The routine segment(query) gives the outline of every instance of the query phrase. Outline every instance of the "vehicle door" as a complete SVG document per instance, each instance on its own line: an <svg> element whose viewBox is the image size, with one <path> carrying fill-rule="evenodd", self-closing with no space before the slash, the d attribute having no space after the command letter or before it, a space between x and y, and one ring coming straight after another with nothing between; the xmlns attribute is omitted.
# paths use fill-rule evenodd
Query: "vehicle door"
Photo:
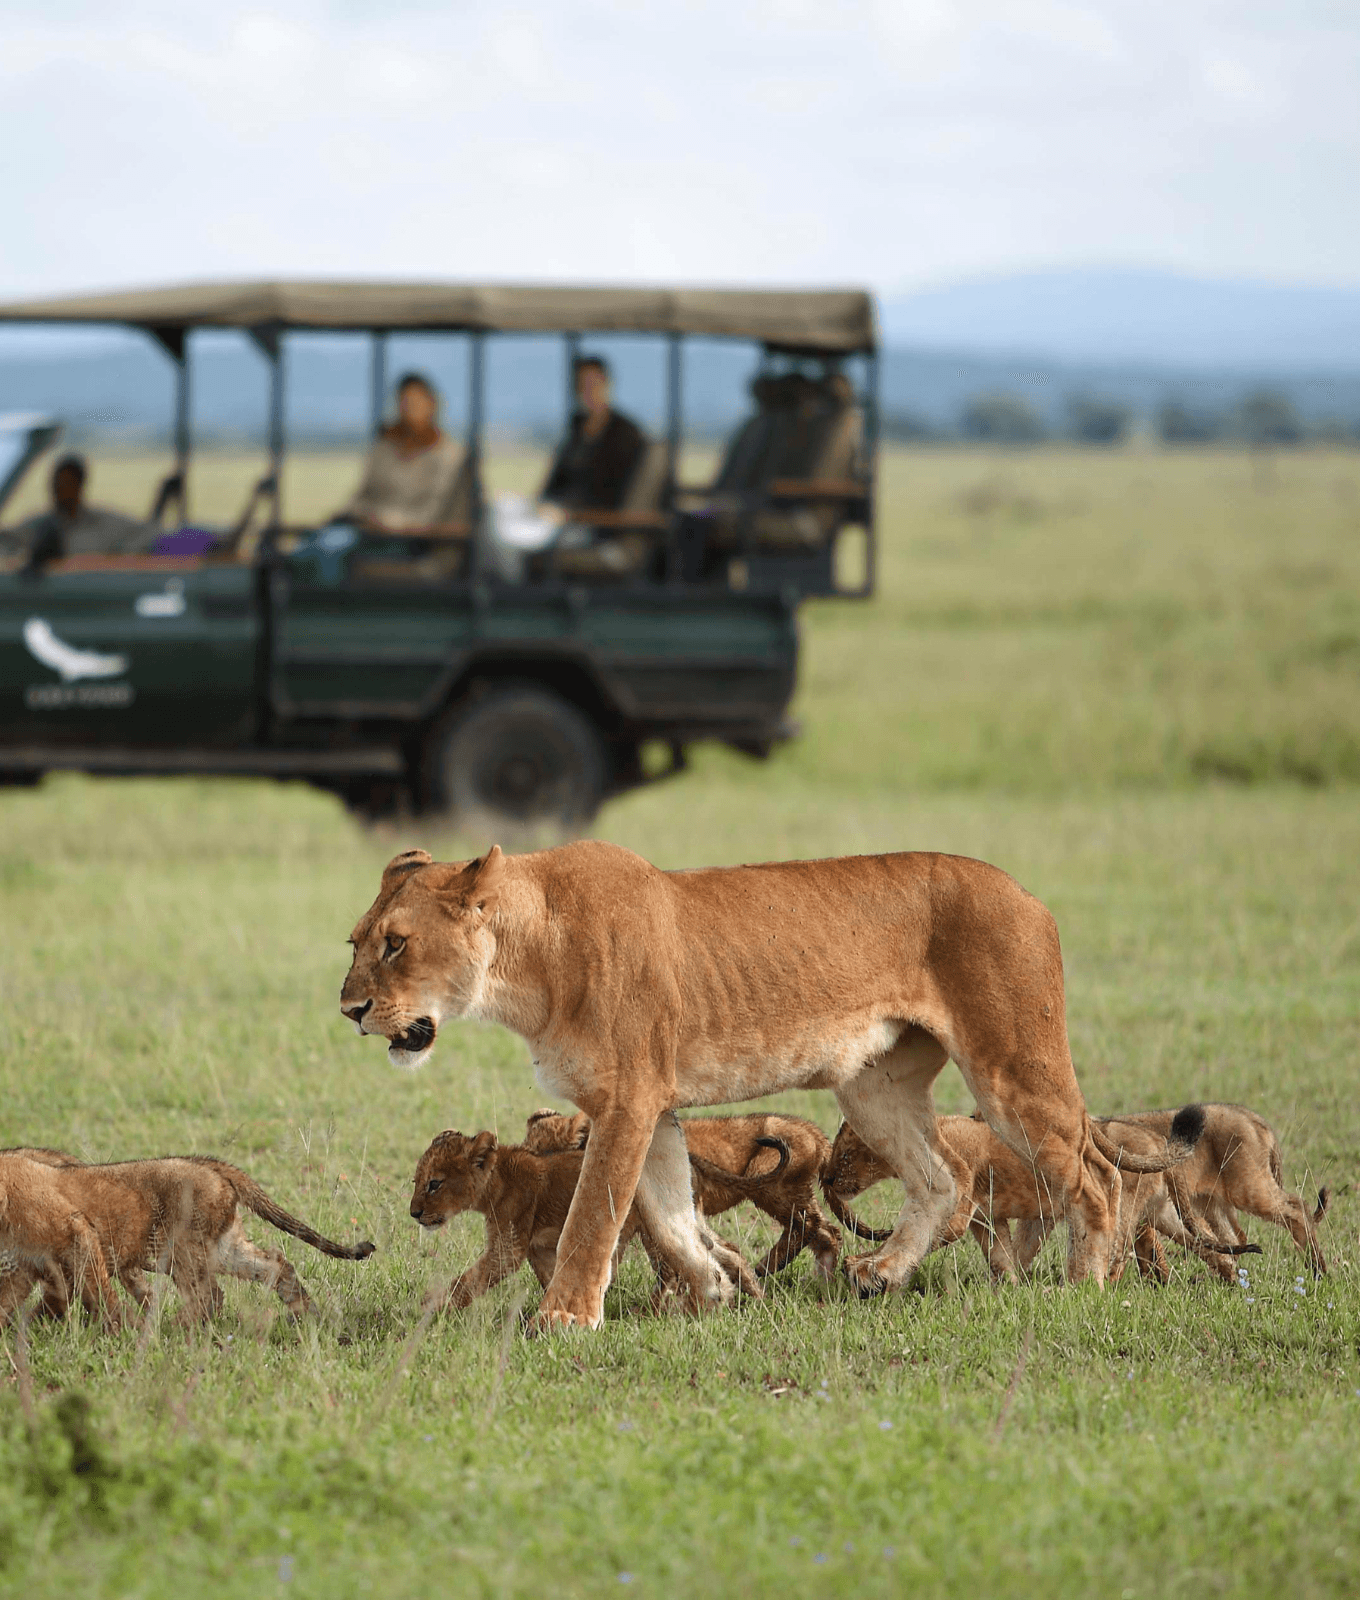
<svg viewBox="0 0 1360 1600"><path fill-rule="evenodd" d="M179 556L73 556L34 573L0 572L0 738L6 743L153 746L231 745L249 738L254 718L258 620L254 603L255 575L250 565Z"/></svg>

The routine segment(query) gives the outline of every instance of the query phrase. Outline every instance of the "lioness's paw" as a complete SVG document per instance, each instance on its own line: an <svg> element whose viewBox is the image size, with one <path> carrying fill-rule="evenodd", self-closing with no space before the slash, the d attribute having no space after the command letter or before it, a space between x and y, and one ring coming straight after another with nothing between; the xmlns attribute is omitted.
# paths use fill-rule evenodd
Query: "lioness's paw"
<svg viewBox="0 0 1360 1600"><path fill-rule="evenodd" d="M884 1294L889 1286L887 1279L879 1269L879 1264L874 1256L864 1255L844 1260L843 1264L846 1277L861 1298L871 1298Z"/></svg>

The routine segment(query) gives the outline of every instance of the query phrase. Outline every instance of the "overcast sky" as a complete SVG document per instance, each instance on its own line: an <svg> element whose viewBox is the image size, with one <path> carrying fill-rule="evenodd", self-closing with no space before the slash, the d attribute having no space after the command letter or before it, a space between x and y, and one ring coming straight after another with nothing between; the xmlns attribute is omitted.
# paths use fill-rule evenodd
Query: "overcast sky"
<svg viewBox="0 0 1360 1600"><path fill-rule="evenodd" d="M1360 283L1360 8L1351 0L1136 0L1132 3L968 0L772 0L647 4L586 0L524 5L300 0L275 7L130 0L0 1L0 294L250 274L292 274L867 283L883 292L1042 265L1162 265L1209 276Z"/></svg>

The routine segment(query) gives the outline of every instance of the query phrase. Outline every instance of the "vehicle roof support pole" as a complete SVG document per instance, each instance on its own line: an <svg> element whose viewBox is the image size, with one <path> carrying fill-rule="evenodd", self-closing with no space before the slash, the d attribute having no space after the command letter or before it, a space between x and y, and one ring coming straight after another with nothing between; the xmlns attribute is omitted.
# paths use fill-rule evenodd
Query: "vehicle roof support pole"
<svg viewBox="0 0 1360 1600"><path fill-rule="evenodd" d="M580 354L581 346L580 334L573 332L565 334L565 354L566 358L565 377L566 416L569 422L576 409L575 367Z"/></svg>
<svg viewBox="0 0 1360 1600"><path fill-rule="evenodd" d="M188 521L188 466L191 447L190 406L190 388L188 364L188 329L174 325L144 324L144 329L161 347L175 364L175 386L173 432L173 445L176 463L174 473L161 484L152 513L153 518L158 518L171 498L177 500L181 524Z"/></svg>
<svg viewBox="0 0 1360 1600"><path fill-rule="evenodd" d="M282 472L286 446L285 417L285 389L282 332L277 326L251 327L251 338L269 363L270 379L268 438L270 468L267 480L271 497L273 525L278 526L282 520Z"/></svg>
<svg viewBox="0 0 1360 1600"><path fill-rule="evenodd" d="M873 594L876 578L876 471L880 426L880 358L876 349L868 354L864 403L864 446L867 472L866 493L864 594Z"/></svg>
<svg viewBox="0 0 1360 1600"><path fill-rule="evenodd" d="M376 439L383 423L385 408L387 379L386 375L388 334L384 331L374 331L371 337L371 349L370 438Z"/></svg>
<svg viewBox="0 0 1360 1600"><path fill-rule="evenodd" d="M481 527L485 499L482 480L482 437L484 421L484 355L485 335L478 330L469 334L469 384L466 450L470 468L472 488L472 522L474 533L470 545L468 560L469 576L475 580L479 575L481 539L478 535Z"/></svg>
<svg viewBox="0 0 1360 1600"><path fill-rule="evenodd" d="M182 336L180 349L176 362L175 425L175 471L178 482L179 521L186 525L189 519L188 472L191 448L190 379L187 332Z"/></svg>
<svg viewBox="0 0 1360 1600"><path fill-rule="evenodd" d="M672 508L680 474L680 457L683 440L683 344L680 334L673 333L668 336L667 363L667 450L666 505ZM676 531L673 524L667 534L666 563L667 576L673 581L678 580L680 567Z"/></svg>

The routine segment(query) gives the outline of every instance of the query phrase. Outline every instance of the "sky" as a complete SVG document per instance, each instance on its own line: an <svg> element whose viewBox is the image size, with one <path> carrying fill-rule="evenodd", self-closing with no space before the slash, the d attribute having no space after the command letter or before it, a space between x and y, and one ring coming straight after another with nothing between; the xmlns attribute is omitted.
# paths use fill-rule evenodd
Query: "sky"
<svg viewBox="0 0 1360 1600"><path fill-rule="evenodd" d="M149 0L0 1L0 296L242 275L384 276L795 284L863 283L883 293L1040 267L1112 264L1164 267L1212 278L1360 284L1360 8L1351 0L1072 0L818 0L628 4L612 0L522 5L403 0L191 5Z"/></svg>

